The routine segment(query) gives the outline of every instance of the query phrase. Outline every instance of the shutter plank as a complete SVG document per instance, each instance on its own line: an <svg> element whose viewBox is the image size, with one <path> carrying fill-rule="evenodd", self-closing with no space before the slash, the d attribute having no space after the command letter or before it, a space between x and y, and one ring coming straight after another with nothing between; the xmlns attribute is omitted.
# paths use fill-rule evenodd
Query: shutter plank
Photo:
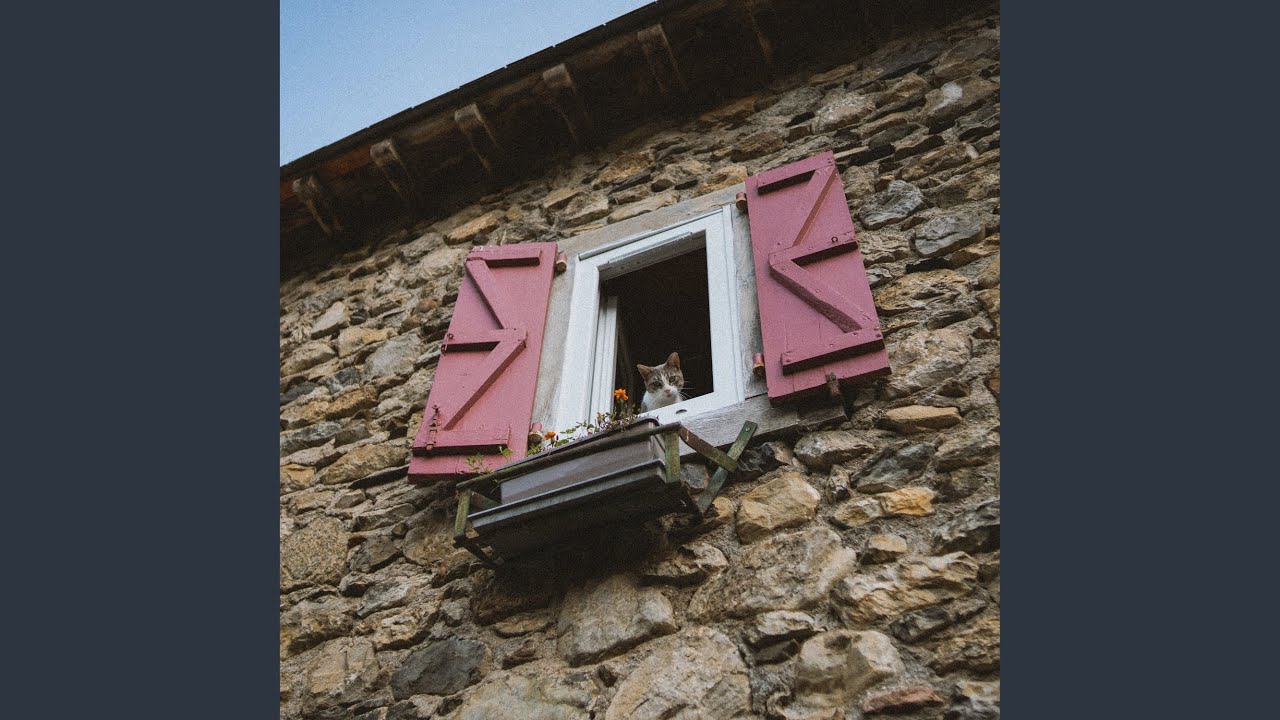
<svg viewBox="0 0 1280 720"><path fill-rule="evenodd" d="M746 186L769 401L777 405L826 391L828 373L845 385L889 373L888 356L834 156L828 152L749 177Z"/></svg>
<svg viewBox="0 0 1280 720"><path fill-rule="evenodd" d="M411 481L420 483L475 474L470 458L478 453L486 468L493 469L526 456L535 387L557 247L555 243L530 243L521 245L473 248L465 262L465 272L420 427L413 443L409 474ZM500 454L503 447L512 451L507 455Z"/></svg>

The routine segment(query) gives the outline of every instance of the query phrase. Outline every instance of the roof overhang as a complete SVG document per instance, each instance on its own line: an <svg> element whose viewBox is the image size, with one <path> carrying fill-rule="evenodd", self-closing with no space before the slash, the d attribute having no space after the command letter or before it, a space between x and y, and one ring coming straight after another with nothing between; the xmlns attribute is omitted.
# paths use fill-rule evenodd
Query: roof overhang
<svg viewBox="0 0 1280 720"><path fill-rule="evenodd" d="M755 92L802 68L822 69L852 59L920 25L945 22L981 2L966 0L660 0L397 114L281 167L281 260L284 270L306 257L360 244L372 229L440 215L530 175L557 158L603 144L629 130L658 118L683 117L725 100Z"/></svg>

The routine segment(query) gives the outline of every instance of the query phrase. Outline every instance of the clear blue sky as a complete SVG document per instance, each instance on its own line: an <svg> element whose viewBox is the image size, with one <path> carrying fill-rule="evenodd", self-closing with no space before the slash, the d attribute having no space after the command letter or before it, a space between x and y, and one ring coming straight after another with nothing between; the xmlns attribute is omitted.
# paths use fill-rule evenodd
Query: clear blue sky
<svg viewBox="0 0 1280 720"><path fill-rule="evenodd" d="M280 161L282 165L405 109L421 103L522 58L646 5L651 0L347 0L281 0L280 47Z"/></svg>

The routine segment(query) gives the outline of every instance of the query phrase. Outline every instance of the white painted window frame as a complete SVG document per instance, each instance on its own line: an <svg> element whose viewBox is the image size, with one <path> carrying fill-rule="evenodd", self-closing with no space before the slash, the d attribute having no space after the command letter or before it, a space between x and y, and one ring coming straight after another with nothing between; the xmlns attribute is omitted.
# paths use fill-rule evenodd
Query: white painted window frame
<svg viewBox="0 0 1280 720"><path fill-rule="evenodd" d="M637 234L577 254L572 286L574 290L565 339L554 428L563 430L611 408L616 347L616 303L610 307L600 296L601 282L703 247L706 252L714 392L643 414L664 423L680 421L743 402L745 395L742 379L745 370L741 353L741 315L734 269L734 226L731 206L725 206L659 230ZM641 398L631 398L638 405Z"/></svg>

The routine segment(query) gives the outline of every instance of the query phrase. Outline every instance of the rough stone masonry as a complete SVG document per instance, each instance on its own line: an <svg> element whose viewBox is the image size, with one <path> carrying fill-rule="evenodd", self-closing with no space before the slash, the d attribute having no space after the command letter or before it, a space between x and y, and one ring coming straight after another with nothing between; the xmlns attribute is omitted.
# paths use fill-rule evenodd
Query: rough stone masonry
<svg viewBox="0 0 1280 720"><path fill-rule="evenodd" d="M780 79L767 91L728 102L702 115L644 128L447 216L389 234L317 273L288 279L281 287L280 638L281 718L585 719L902 717L971 720L999 717L1000 636L999 395L1000 282L999 15L993 12L896 40L842 66ZM717 517L694 528L670 521L646 526L632 556L550 572L493 572L451 546L452 486L408 486L403 472L462 274L461 261L471 245L560 239L743 181L746 176L837 146L856 148L840 157L842 175L885 330L893 374L861 390L847 423L755 445L747 451L747 471L716 502Z"/></svg>

